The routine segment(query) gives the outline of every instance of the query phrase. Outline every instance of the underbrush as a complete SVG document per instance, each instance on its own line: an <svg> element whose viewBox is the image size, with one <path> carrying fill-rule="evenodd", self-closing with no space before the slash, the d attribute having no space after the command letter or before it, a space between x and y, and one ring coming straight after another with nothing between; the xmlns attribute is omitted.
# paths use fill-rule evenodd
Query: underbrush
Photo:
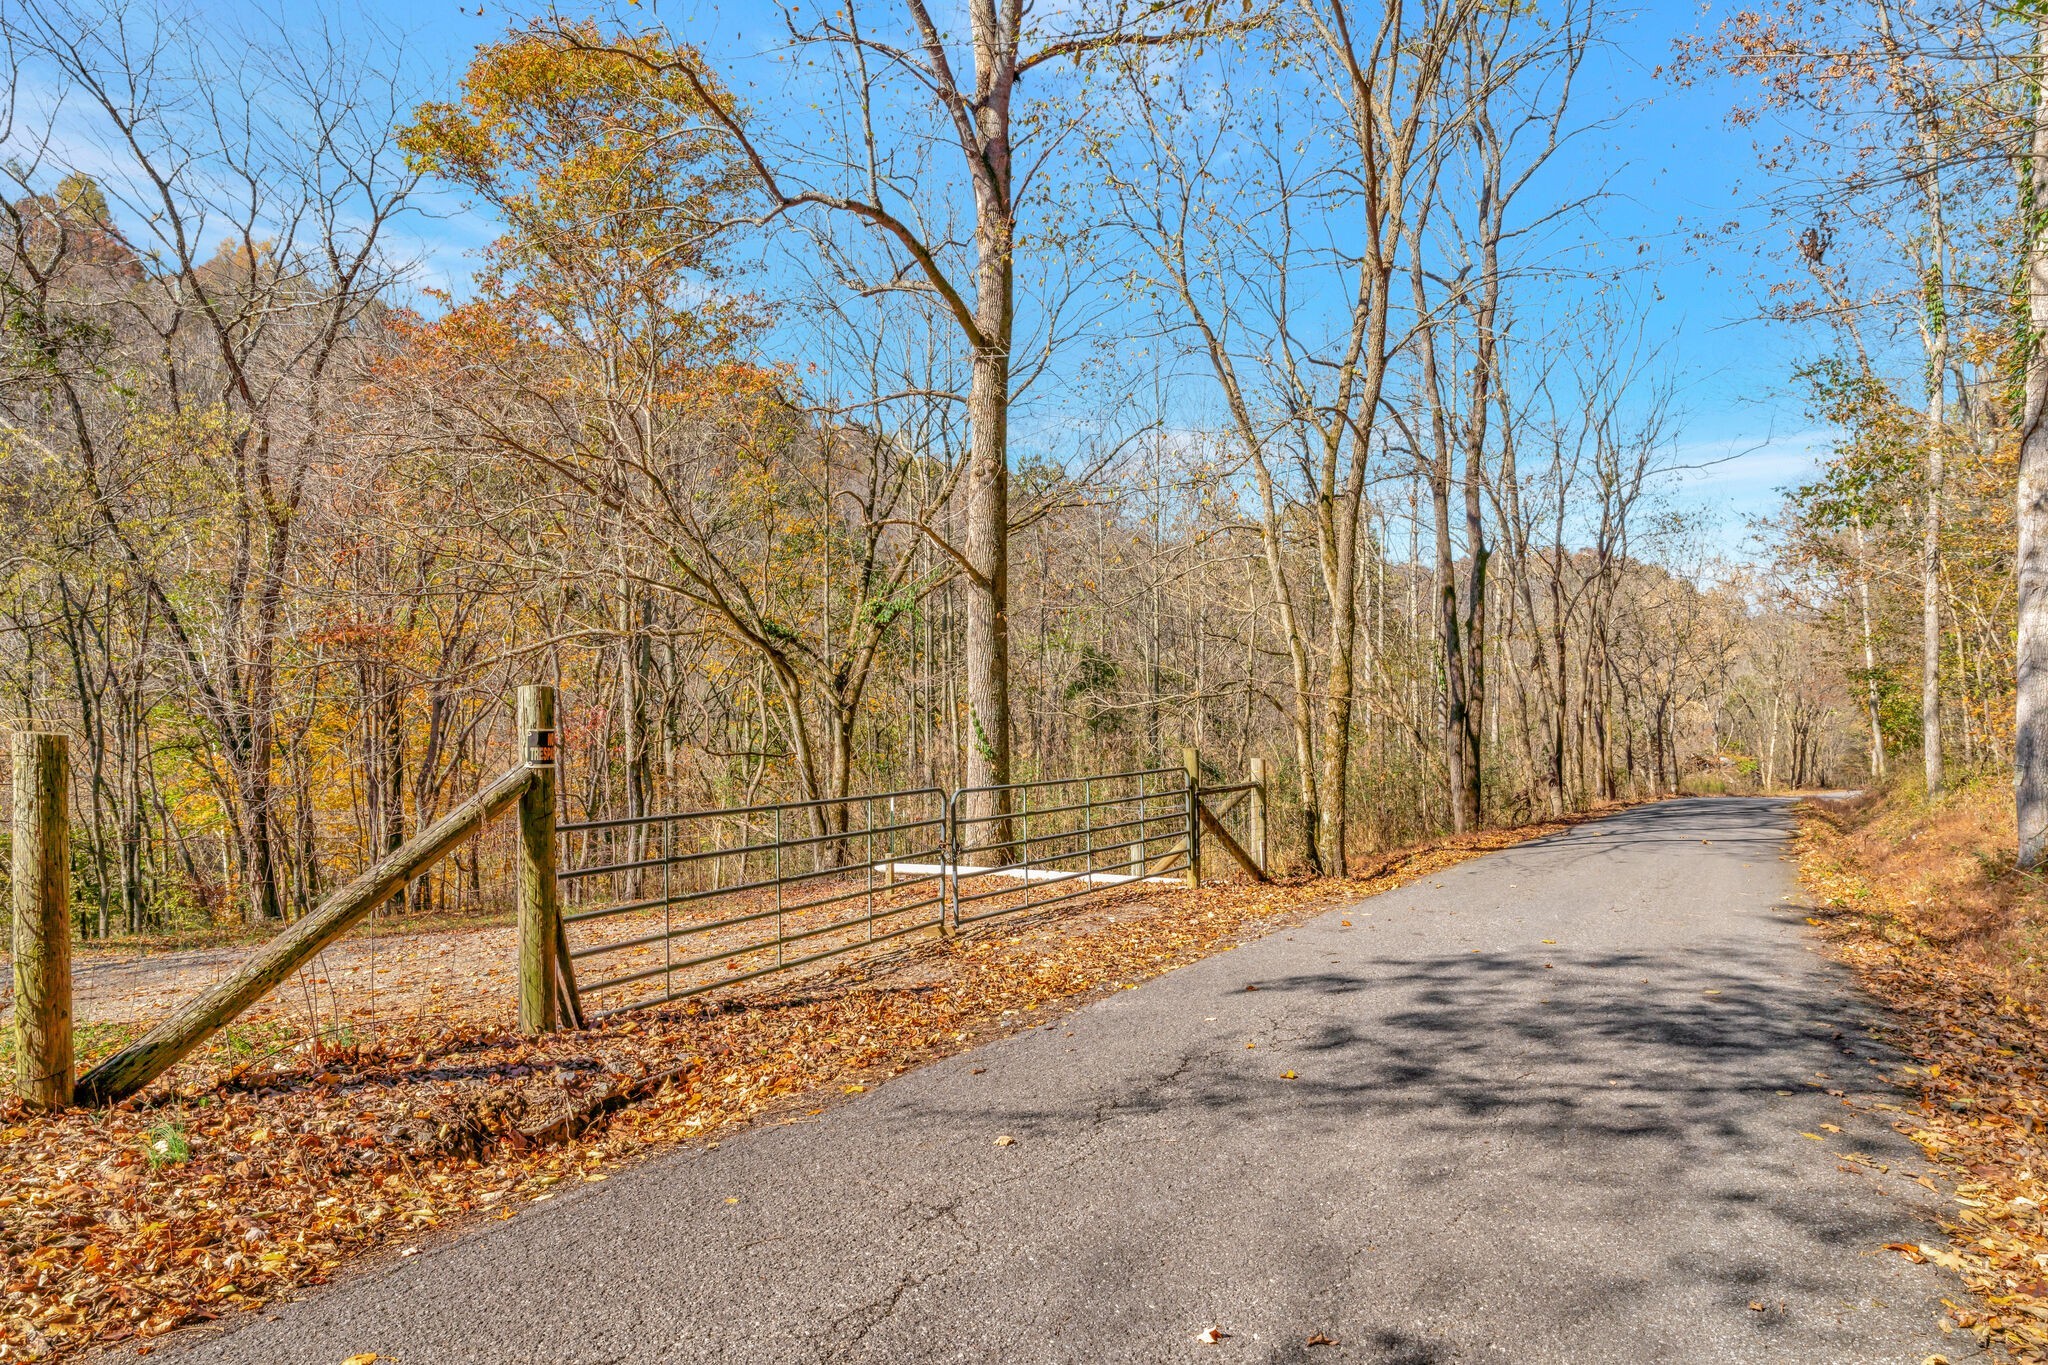
<svg viewBox="0 0 2048 1365"><path fill-rule="evenodd" d="M1899 1129L1953 1176L1954 1212L1943 1221L1949 1245L1895 1243L1889 1248L1917 1261L1934 1261L1960 1273L1977 1300L1948 1304L1953 1319L1985 1345L2029 1361L2048 1361L2048 1048L2048 966L2048 890L2039 876L2013 871L2014 825L2009 789L1994 779L1973 779L1932 798L1903 783L1850 801L1815 801L1803 806L1800 841L1801 879L1813 899L1809 922L1822 931L1830 948L1895 1015L1886 1040L1911 1061L1890 1079L1919 1095Z"/></svg>

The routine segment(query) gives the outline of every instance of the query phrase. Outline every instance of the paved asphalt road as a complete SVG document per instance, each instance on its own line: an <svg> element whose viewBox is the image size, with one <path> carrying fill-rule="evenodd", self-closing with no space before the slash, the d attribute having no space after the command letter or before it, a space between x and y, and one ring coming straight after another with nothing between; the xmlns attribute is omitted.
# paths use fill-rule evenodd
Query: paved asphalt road
<svg viewBox="0 0 2048 1365"><path fill-rule="evenodd" d="M1783 803L1725 799L1665 802L1487 857L1126 991L1057 1022L905 1076L818 1118L663 1157L408 1260L159 1354L183 1362L333 1365L360 1351L405 1365L687 1362L1662 1361L1910 1362L1975 1354L1935 1329L1947 1276L1877 1249L1886 1241L1927 1239L1925 1192L1900 1177L1924 1168L1886 1125L1825 1092L1882 1101L1866 1003L1808 947L1783 854ZM1846 1150L1894 1163L1889 1177L1840 1170Z"/></svg>

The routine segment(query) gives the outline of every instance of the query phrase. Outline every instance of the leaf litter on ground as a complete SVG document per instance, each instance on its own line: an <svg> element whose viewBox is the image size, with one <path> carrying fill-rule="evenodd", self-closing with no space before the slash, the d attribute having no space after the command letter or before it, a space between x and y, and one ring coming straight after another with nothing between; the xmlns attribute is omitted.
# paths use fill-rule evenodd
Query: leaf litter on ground
<svg viewBox="0 0 2048 1365"><path fill-rule="evenodd" d="M1815 905L1808 921L1895 1018L1878 1030L1882 1040L1911 1061L1890 1078L1917 1100L1887 1118L1949 1177L1952 1211L1940 1221L1948 1239L1890 1243L1883 1249L1957 1273L1971 1293L1967 1300L1943 1300L1953 1321L1983 1347L2022 1361L2048 1361L2048 1220L2048 984L2036 955L2048 936L2048 903L2037 880L2011 871L2009 836L2000 857L1999 834L2011 835L2010 792L1967 787L1930 803L1908 791L1802 806L1798 844L1801 880ZM1856 1164L1880 1171L1890 1169L1864 1157ZM1920 1175L1916 1182L1940 1193L1937 1183Z"/></svg>
<svg viewBox="0 0 2048 1365"><path fill-rule="evenodd" d="M10 1098L0 1109L0 1254L5 1256L0 1361L53 1360L96 1346L147 1342L177 1328L248 1310L333 1278L348 1262L384 1248L409 1257L434 1233L482 1216L504 1218L628 1162L681 1143L715 1142L748 1122L793 1122L916 1065L950 1055L1318 913L1489 851L1564 828L1576 819L1459 837L1384 857L1353 878L1110 890L1067 912L1044 912L780 981L768 978L691 1002L618 1015L589 1030L525 1039L496 1016L464 1017L455 1005L344 1045L312 1044L276 1056L212 1047L138 1096L112 1108L35 1115Z"/></svg>

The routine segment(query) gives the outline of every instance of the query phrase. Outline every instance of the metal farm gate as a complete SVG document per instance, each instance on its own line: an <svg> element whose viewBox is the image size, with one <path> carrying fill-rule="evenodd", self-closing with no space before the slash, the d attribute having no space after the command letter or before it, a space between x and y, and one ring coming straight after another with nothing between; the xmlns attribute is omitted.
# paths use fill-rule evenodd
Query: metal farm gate
<svg viewBox="0 0 2048 1365"><path fill-rule="evenodd" d="M580 997L599 1006L591 1017L674 1000L941 925L947 907L943 863L946 803L939 789L921 789L877 795L561 824L558 881ZM601 961L603 975L587 980L584 962Z"/></svg>
<svg viewBox="0 0 2048 1365"><path fill-rule="evenodd" d="M1133 881L1189 884L1199 855L1202 812L1192 764L956 791L922 788L881 794L558 824L557 878L575 994L592 1007L589 1018L669 1002L772 972L794 968L924 930L946 933L996 917L1040 909Z"/></svg>
<svg viewBox="0 0 2048 1365"><path fill-rule="evenodd" d="M1194 787L1183 768L1157 768L1113 774L961 789L948 802L949 896L952 927L1073 899L1103 887L1143 880L1181 881L1193 865ZM966 813L978 805L985 813Z"/></svg>
<svg viewBox="0 0 2048 1365"><path fill-rule="evenodd" d="M32 868L30 909L16 926L17 964L31 963L16 1005L16 1043L31 1104L109 1103L138 1092L487 823L515 812L519 1028L532 1035L586 1022L585 997L603 1005L596 1016L663 1003L929 930L947 934L1000 916L1038 910L1130 882L1198 882L1205 833L1250 876L1266 881L1266 764L1253 758L1250 782L1202 788L1197 752L1185 749L1182 765L946 792L930 787L846 798L557 823L556 689L543 683L519 688L516 718L522 760L323 898L320 904L146 1034L76 1078L72 1062L67 868L60 834L68 819L68 752L62 735L16 735L17 819L31 837L16 849L16 868ZM1223 823L1242 807L1242 841Z"/></svg>

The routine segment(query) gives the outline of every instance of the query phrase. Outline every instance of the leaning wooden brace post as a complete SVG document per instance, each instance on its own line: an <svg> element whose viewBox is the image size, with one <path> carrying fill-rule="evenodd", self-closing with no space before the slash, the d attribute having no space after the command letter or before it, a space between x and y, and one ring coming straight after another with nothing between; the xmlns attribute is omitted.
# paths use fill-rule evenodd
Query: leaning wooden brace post
<svg viewBox="0 0 2048 1365"><path fill-rule="evenodd" d="M1189 746L1182 749L1183 765L1186 775L1187 803L1187 825L1186 848L1188 865L1186 871L1187 886L1194 887L1200 885L1201 843L1200 837L1201 825L1199 817L1200 798L1199 794L1200 770L1198 751L1195 747Z"/></svg>
<svg viewBox="0 0 2048 1365"><path fill-rule="evenodd" d="M1205 802L1200 801L1198 793L1197 811L1201 825L1217 846L1257 882L1266 882L1271 880L1264 870L1234 838Z"/></svg>
<svg viewBox="0 0 2048 1365"><path fill-rule="evenodd" d="M559 906L556 872L556 689L546 685L526 685L518 691L517 725L525 763L533 778L520 798L518 875L519 1023L522 1032L529 1035L553 1031L557 1026L557 969Z"/></svg>
<svg viewBox="0 0 2048 1365"><path fill-rule="evenodd" d="M72 1104L74 1081L68 821L69 769L66 737L57 734L15 733L13 740L12 911L17 1093L34 1108L59 1109Z"/></svg>
<svg viewBox="0 0 2048 1365"><path fill-rule="evenodd" d="M314 910L266 942L239 967L142 1038L95 1067L78 1082L78 1097L88 1103L112 1103L135 1093L264 996L385 901L431 867L481 825L508 809L530 785L531 773L522 766L509 771L328 896Z"/></svg>
<svg viewBox="0 0 2048 1365"><path fill-rule="evenodd" d="M1262 756L1250 759L1250 773L1252 786L1248 816L1248 835L1251 846L1250 851L1262 872L1271 875L1269 856L1267 826L1267 762Z"/></svg>

